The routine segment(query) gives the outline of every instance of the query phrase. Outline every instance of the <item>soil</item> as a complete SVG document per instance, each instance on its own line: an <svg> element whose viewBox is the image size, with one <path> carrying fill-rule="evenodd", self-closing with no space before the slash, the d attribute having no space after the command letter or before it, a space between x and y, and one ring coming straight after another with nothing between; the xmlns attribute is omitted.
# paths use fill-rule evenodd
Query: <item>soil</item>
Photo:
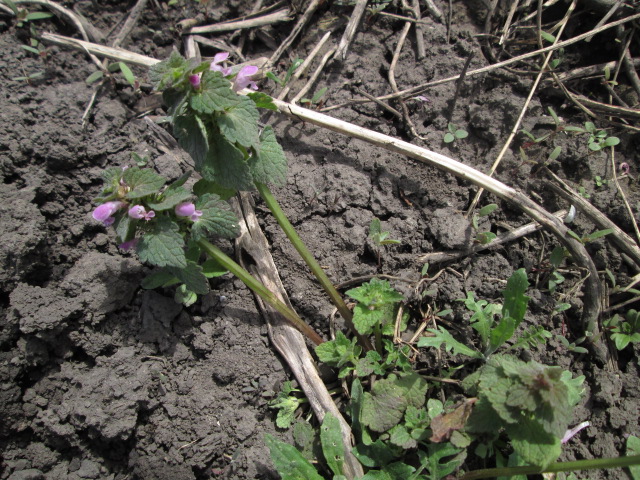
<svg viewBox="0 0 640 480"><path fill-rule="evenodd" d="M83 113L97 87L84 81L96 69L83 53L50 46L42 59L20 48L29 41L29 29L0 14L0 176L0 479L150 479L277 478L262 437L267 432L288 440L288 432L277 431L268 402L290 375L269 343L266 329L248 289L228 275L213 281L213 292L188 309L174 302L171 291L144 291L138 285L148 271L135 257L117 250L113 233L90 218L104 167L130 165L132 151L146 157L162 174L176 178L185 166L138 113L140 102L149 96L116 81L104 84L83 126ZM381 272L412 281L393 284L418 306L413 287L420 277L420 254L467 247L475 236L464 216L476 189L453 176L370 145L276 115L270 119L289 159L288 185L275 192L301 236L336 283ZM455 332L465 317L458 300L469 291L496 302L510 272L525 266L529 272L531 305L526 321L576 341L580 336L580 272L569 264L564 271L566 282L550 295L544 263L557 240L546 234L536 234L507 246L454 261L430 286L422 306L454 310L449 319ZM426 91L427 102L413 99L407 104L420 137L411 141L487 171L507 137L530 89L532 76L516 71L499 70L464 81L450 121L469 132L469 137L446 145L443 140L457 84L449 82ZM564 460L624 455L625 437L639 434L638 346L621 351L612 370L590 355L571 352L555 338L521 355L586 376L584 399L575 412L575 423L592 422L564 448ZM551 211L568 206L539 183L540 174L533 164L546 160L554 145L562 146L562 155L549 166L563 178L583 187L594 205L630 234L632 224L612 181L597 188L594 176L611 179L613 171L605 152L589 153L585 136L553 135L551 140L532 145L520 134L496 173L502 181L527 192ZM456 4L447 42L447 25L426 17L426 58L417 60L413 32L399 59L395 76L401 89L458 74L471 53L470 71L488 64L479 38L487 11L482 3L468 0ZM351 100L356 86L375 96L391 92L386 76L403 21L383 16L368 18L353 42L346 63L327 66L316 87L328 86L327 105ZM181 43L175 23L207 8L207 24L248 14L254 3L240 0L217 6L181 0L174 5L152 1L123 48L161 59ZM285 286L298 313L326 336L333 309L260 201L257 208ZM587 118L553 88L544 88L533 99L523 126L537 136L555 132L547 107L552 106L567 124L582 126ZM331 111L332 116L393 136L411 139L403 122L371 103ZM353 7L327 2L280 65L280 75L295 57L305 57L329 24L347 17ZM601 34L593 43L565 49L564 70L618 58L613 34ZM77 9L105 35L124 20L133 3L113 0L105 2L78 2ZM587 246L599 270L610 270L618 285L627 285L637 270L603 237ZM516 208L486 194L481 204L497 203L500 208L480 225L498 232L530 221ZM292 28L290 23L261 29L266 36L247 37L247 58L271 55L270 38L279 44ZM616 165L627 162L634 176L640 167L636 152L639 136L623 129L611 129L622 141L616 149ZM380 266L367 231L373 216L402 244L383 249ZM582 10L568 28L571 36L587 31L603 16L595 10ZM56 18L35 23L36 29L74 36L74 29ZM628 177L620 182L637 217L639 196L636 184ZM623 471L595 471L577 478L624 479ZM596 230L581 214L572 229L585 234ZM563 315L551 315L556 302L570 302L573 308ZM594 82L571 85L578 89L598 91ZM548 11L544 21L557 20L562 12ZM614 304L632 297L618 294L609 300ZM43 72L31 81L15 78ZM446 265L431 265L430 275ZM532 162L521 159L520 146ZM145 71L133 69L144 82ZM446 12L448 2L435 1ZM270 93L273 81L261 86ZM439 395L438 384L429 393Z"/></svg>

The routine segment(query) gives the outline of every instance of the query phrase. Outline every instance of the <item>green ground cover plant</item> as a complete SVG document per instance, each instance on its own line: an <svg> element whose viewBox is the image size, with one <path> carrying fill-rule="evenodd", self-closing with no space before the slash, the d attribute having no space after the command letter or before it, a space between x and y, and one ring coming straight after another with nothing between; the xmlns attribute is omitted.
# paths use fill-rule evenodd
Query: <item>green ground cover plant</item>
<svg viewBox="0 0 640 480"><path fill-rule="evenodd" d="M529 300L527 272L522 268L512 273L503 292L503 304L489 303L470 292L461 300L469 314L470 327L478 334L474 341L460 341L445 327L428 328L416 348L443 349L453 354L466 374L455 396L442 400L433 398L433 384L444 379L428 379L414 369L415 347L400 339L410 317L405 311L405 299L388 281L375 278L345 293L356 302L352 312L295 232L267 185L286 184L287 161L271 126L260 127L258 109L276 109L270 97L258 91L253 77L258 67L245 66L236 73L226 66L227 54L217 54L213 62L188 61L174 52L170 58L152 67L149 75L154 88L162 92L167 108L167 119L180 145L191 155L200 178L189 190L185 187L191 171L169 185L166 179L146 167L110 168L104 172L104 186L93 214L94 219L114 228L121 250L135 249L141 261L157 268L142 282L145 289L177 285L176 300L189 305L209 291L209 279L229 270L315 343L318 360L336 368L351 396L344 402L356 443L352 452L367 471L362 480L395 479L443 479L461 467L467 458L493 459L498 468L464 473L460 479L485 478L521 471L557 471L639 464L639 456L555 465L569 431L574 407L580 399L582 378L573 378L571 372L496 352L528 348L549 338L537 325L514 338L526 315ZM325 341L284 303L210 241L213 237L232 239L239 234L239 221L226 201L237 192L256 190L342 315L354 338L347 332L337 332L334 340ZM344 478L344 453L339 420L327 413L317 431L322 454L314 454L320 470L298 449L267 436L274 463L284 479ZM304 402L290 383L271 405L279 410L277 425L283 428L292 424L297 408ZM379 246L390 240L374 219L370 232ZM312 445L313 428L299 427L298 432L307 432L304 444ZM602 231L578 239L586 243L607 234ZM495 208L490 205L480 211L488 215ZM637 315L625 323L637 321Z"/></svg>

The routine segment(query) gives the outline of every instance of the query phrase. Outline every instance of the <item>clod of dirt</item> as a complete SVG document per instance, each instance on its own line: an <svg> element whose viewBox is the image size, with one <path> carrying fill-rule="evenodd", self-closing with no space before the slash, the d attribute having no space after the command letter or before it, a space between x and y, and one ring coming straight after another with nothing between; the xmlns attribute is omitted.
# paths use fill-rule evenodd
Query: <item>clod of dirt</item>
<svg viewBox="0 0 640 480"><path fill-rule="evenodd" d="M459 211L449 208L443 208L432 211L432 216L428 227L431 233L442 246L447 249L462 250L469 248L472 244L474 236L470 222Z"/></svg>

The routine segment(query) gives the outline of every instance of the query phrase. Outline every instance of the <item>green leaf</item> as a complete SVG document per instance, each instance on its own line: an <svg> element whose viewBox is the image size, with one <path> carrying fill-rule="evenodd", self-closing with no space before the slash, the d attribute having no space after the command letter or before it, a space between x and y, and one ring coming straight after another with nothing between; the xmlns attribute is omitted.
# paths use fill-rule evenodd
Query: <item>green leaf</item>
<svg viewBox="0 0 640 480"><path fill-rule="evenodd" d="M565 251L564 247L560 246L556 246L553 250L550 257L550 263L556 268L560 266L565 257Z"/></svg>
<svg viewBox="0 0 640 480"><path fill-rule="evenodd" d="M135 86L136 81L135 76L129 67L123 62L119 62L119 67L124 77L131 86Z"/></svg>
<svg viewBox="0 0 640 480"><path fill-rule="evenodd" d="M561 443L560 439L544 431L538 422L527 419L523 419L517 425L506 425L506 431L509 436L514 449L522 458L526 463L537 466L543 469L550 465L560 456L561 450Z"/></svg>
<svg viewBox="0 0 640 480"><path fill-rule="evenodd" d="M203 275L207 278L214 278L219 277L228 273L228 270L225 268L215 260L209 257L202 265Z"/></svg>
<svg viewBox="0 0 640 480"><path fill-rule="evenodd" d="M516 323L516 327L523 321L527 308L528 302L530 298L524 294L529 286L525 269L522 268L515 271L507 281L507 285L503 293L504 301L502 312L502 317L510 317L514 319Z"/></svg>
<svg viewBox="0 0 640 480"><path fill-rule="evenodd" d="M178 225L166 217L160 217L155 222L153 230L144 234L140 239L137 245L137 251L141 261L146 262L158 266L172 266L184 269L187 265L184 249L184 240L180 234Z"/></svg>
<svg viewBox="0 0 640 480"><path fill-rule="evenodd" d="M341 331L337 331L335 340L328 341L316 346L315 351L320 361L330 366L339 368L348 363L355 361L358 357L362 348L356 345L357 339L349 340Z"/></svg>
<svg viewBox="0 0 640 480"><path fill-rule="evenodd" d="M196 294L203 295L207 294L210 290L208 280L204 275L201 266L191 261L187 261L187 266L183 268L169 267L166 268L167 271L184 283L187 289Z"/></svg>
<svg viewBox="0 0 640 480"><path fill-rule="evenodd" d="M223 77L220 72L210 71L205 71L202 75L199 90L190 96L189 103L191 107L198 112L207 114L211 114L215 112L223 112L238 105L244 97L240 97L232 90L230 81ZM256 130L258 119L256 116ZM247 100L253 104L250 99L245 99Z"/></svg>
<svg viewBox="0 0 640 480"><path fill-rule="evenodd" d="M442 326L437 329L428 329L428 331L434 335L428 337L424 336L419 339L418 344L418 348L428 347L440 348L444 343L445 351L453 351L453 355L461 354L473 358L480 359L484 358L481 353L465 345L458 341L446 330Z"/></svg>
<svg viewBox="0 0 640 480"><path fill-rule="evenodd" d="M102 71L98 70L98 71L93 72L90 76L86 78L85 82L88 84L91 84L98 80L102 79L104 75Z"/></svg>
<svg viewBox="0 0 640 480"><path fill-rule="evenodd" d="M46 19L50 18L54 15L52 13L44 12L34 12L27 14L24 20L26 21L30 21Z"/></svg>
<svg viewBox="0 0 640 480"><path fill-rule="evenodd" d="M166 180L162 177L149 169L141 169L137 167L132 167L124 171L123 180L131 190L126 194L126 198L131 199L137 199L149 195L158 193L164 185Z"/></svg>
<svg viewBox="0 0 640 480"><path fill-rule="evenodd" d="M207 236L207 234L212 234L228 238L235 238L239 233L239 229L238 220L228 204L220 199L216 194L205 194L196 201L195 205L197 210L203 211L198 220L194 222L191 231L193 238L197 240Z"/></svg>
<svg viewBox="0 0 640 480"><path fill-rule="evenodd" d="M407 406L412 405L418 408L424 406L426 391L429 385L422 377L415 373L399 376L392 374L387 378L380 380L374 384L371 393L364 393L362 416L362 422L376 432L383 432L388 430L399 423L402 419Z"/></svg>
<svg viewBox="0 0 640 480"><path fill-rule="evenodd" d="M282 186L286 184L287 162L283 149L278 142L274 132L271 126L266 126L260 136L260 145L256 154L249 158L248 162L254 181L266 184L274 184Z"/></svg>
<svg viewBox="0 0 640 480"><path fill-rule="evenodd" d="M282 480L323 480L311 463L303 457L301 453L292 445L287 444L277 439L271 435L265 434L264 438L266 446L269 448L272 460L276 469L281 476Z"/></svg>
<svg viewBox="0 0 640 480"><path fill-rule="evenodd" d="M626 447L626 455L631 456L640 455L640 438L631 435L627 438ZM640 480L640 465L629 466L630 473L633 480Z"/></svg>
<svg viewBox="0 0 640 480"><path fill-rule="evenodd" d="M163 268L156 270L150 274L142 280L141 285L143 289L152 289L169 286L179 282L179 280L173 275Z"/></svg>
<svg viewBox="0 0 640 480"><path fill-rule="evenodd" d="M351 419L351 426L356 443L362 442L366 443L362 437L362 433L364 429L361 419L363 399L364 393L361 381L357 378L352 382L351 391L351 403L347 406Z"/></svg>
<svg viewBox="0 0 640 480"><path fill-rule="evenodd" d="M619 144L620 143L620 139L616 137L609 137L604 141L603 146L606 147L615 146Z"/></svg>
<svg viewBox="0 0 640 480"><path fill-rule="evenodd" d="M605 230L600 230L592 233L586 236L584 239L585 242L589 242L605 236L611 234L613 231L613 229L603 229Z"/></svg>
<svg viewBox="0 0 640 480"><path fill-rule="evenodd" d="M511 317L503 317L498 324L491 330L490 337L490 347L487 352L484 353L486 357L494 352L508 340L512 337L515 332L517 325L516 320Z"/></svg>
<svg viewBox="0 0 640 480"><path fill-rule="evenodd" d="M173 123L173 131L180 145L193 159L195 163L195 170L205 175L203 171L209 150L209 145L206 128L203 122L198 115L181 115L175 117Z"/></svg>
<svg viewBox="0 0 640 480"><path fill-rule="evenodd" d="M160 197L160 200L156 202L149 202L147 203L150 208L156 211L162 211L171 209L190 198L192 193L180 186L176 187L172 185L164 191Z"/></svg>
<svg viewBox="0 0 640 480"><path fill-rule="evenodd" d="M406 450L414 448L418 445L415 439L413 439L405 425L399 424L392 428L389 432L390 435L389 440L391 443L402 448Z"/></svg>
<svg viewBox="0 0 640 480"><path fill-rule="evenodd" d="M255 105L251 99L246 97L237 97L238 102L233 106L227 109L216 119L221 132L228 141L232 144L237 143L247 148L259 146L259 130L258 125L259 117L259 113Z"/></svg>
<svg viewBox="0 0 640 480"><path fill-rule="evenodd" d="M115 226L116 233L121 242L126 242L132 239L135 235L136 230L138 223L138 221L129 217L126 213L123 212L116 215L116 228Z"/></svg>
<svg viewBox="0 0 640 480"><path fill-rule="evenodd" d="M393 448L382 441L379 439L367 445L363 444L357 444L352 451L354 455L362 465L370 468L375 467L380 467L386 465L395 459L397 456Z"/></svg>
<svg viewBox="0 0 640 480"><path fill-rule="evenodd" d="M277 106L273 103L273 99L268 95L262 92L252 92L247 95L255 104L257 108L262 108L274 111L278 111Z"/></svg>
<svg viewBox="0 0 640 480"><path fill-rule="evenodd" d="M199 179L194 185L192 189L193 189L193 193L197 196L201 196L207 193L217 194L221 199L227 201L238 192L234 189L228 189L223 187L215 182L203 179Z"/></svg>
<svg viewBox="0 0 640 480"><path fill-rule="evenodd" d="M452 143L455 139L455 135L449 132L445 134L444 138L444 142L447 143Z"/></svg>
<svg viewBox="0 0 640 480"><path fill-rule="evenodd" d="M553 43L555 40L555 36L554 36L551 34L544 31L541 31L540 34L543 39L550 43Z"/></svg>
<svg viewBox="0 0 640 480"><path fill-rule="evenodd" d="M483 217L488 215L495 211L495 210L499 208L497 204L488 204L480 209L478 213L478 217Z"/></svg>
<svg viewBox="0 0 640 480"><path fill-rule="evenodd" d="M173 50L169 58L150 67L149 72L149 78L155 90L164 90L170 87L183 76L188 66L188 63L177 51Z"/></svg>
<svg viewBox="0 0 640 480"><path fill-rule="evenodd" d="M31 46L25 45L21 45L21 49L22 48L27 51L36 55L40 55L40 51L38 49Z"/></svg>
<svg viewBox="0 0 640 480"><path fill-rule="evenodd" d="M428 480L440 480L453 472L463 461L464 457L460 455L462 450L456 448L449 443L442 443L438 444L430 443L427 446L427 452L420 450L418 453L420 459L420 463L425 466L429 473Z"/></svg>
<svg viewBox="0 0 640 480"><path fill-rule="evenodd" d="M322 448L326 463L335 475L342 475L344 462L345 452L344 445L342 442L342 432L339 420L327 411L320 428L320 436Z"/></svg>
<svg viewBox="0 0 640 480"><path fill-rule="evenodd" d="M291 387L291 382L285 382L283 386L282 391L278 393L277 397L268 404L272 408L278 409L276 420L276 425L280 428L284 429L289 428L295 419L295 412L301 403L301 400L293 395L292 392L299 392L299 390Z"/></svg>
<svg viewBox="0 0 640 480"><path fill-rule="evenodd" d="M345 294L367 307L372 307L381 306L385 304L393 304L404 300L404 297L393 288L388 281L375 278L357 288L346 291Z"/></svg>
<svg viewBox="0 0 640 480"><path fill-rule="evenodd" d="M206 180L215 182L225 188L243 191L254 189L254 184L250 169L243 153L219 134L211 134L211 146L206 160L206 164L200 172Z"/></svg>
<svg viewBox="0 0 640 480"><path fill-rule="evenodd" d="M193 305L197 300L197 293L190 291L184 284L179 286L176 290L174 295L174 299L176 303L180 303L187 307Z"/></svg>

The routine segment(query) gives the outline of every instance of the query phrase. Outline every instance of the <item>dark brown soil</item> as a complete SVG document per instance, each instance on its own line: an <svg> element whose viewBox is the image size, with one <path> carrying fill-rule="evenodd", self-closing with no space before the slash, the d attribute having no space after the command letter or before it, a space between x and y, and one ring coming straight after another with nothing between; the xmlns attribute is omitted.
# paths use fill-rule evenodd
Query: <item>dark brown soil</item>
<svg viewBox="0 0 640 480"><path fill-rule="evenodd" d="M138 286L148 269L116 248L112 232L93 221L90 214L105 166L131 165L131 151L146 156L165 175L178 177L182 167L145 120L136 117L142 96L123 83L106 83L83 127L82 116L95 88L84 81L95 68L84 54L51 46L44 61L21 48L30 35L9 16L0 13L0 177L0 479L150 479L276 478L262 437L266 432L288 439L288 432L277 432L268 402L289 375L267 339L266 329L248 290L228 275L214 281L214 292L189 309L175 303L170 291L143 291ZM270 118L289 158L289 184L275 192L304 240L336 283L381 272L418 282L421 254L465 247L471 234L463 215L476 189L450 175L356 140L281 117ZM469 290L496 302L510 272L524 266L530 273L532 303L526 323L539 325L574 342L580 335L581 291L572 289L581 272L569 265L557 294L550 295L543 265L556 241L545 234L537 234L503 248L457 260L431 286L427 300L437 309L454 308L453 324L464 321L458 300ZM486 171L503 145L531 86L532 76L502 70L466 79L451 120L471 134L450 146L442 141L456 85L452 82L427 90L428 102L408 101L411 117L422 139L412 141ZM576 411L575 424L588 420L592 424L566 445L563 460L623 455L626 435L639 433L638 347L622 351L612 371L587 354L572 353L555 340L522 355L587 376L584 400ZM561 135L532 147L521 134L497 172L498 179L531 194L551 211L567 205L539 185L536 170L519 156L517 147L524 146L531 161L544 161L555 145L562 146L562 154L551 166L561 177L584 187L594 205L631 234L631 223L612 182L596 188L594 177L612 178L611 164L604 152L588 153L586 137ZM471 70L488 64L478 39L486 12L479 2L457 2L448 43L446 26L427 17L427 58L417 60L412 33L395 72L400 89L458 74L472 52ZM375 96L390 93L387 73L402 22L388 17L370 18L355 38L346 63L327 67L315 88L328 86L328 105L350 100L354 85ZM324 334L333 309L279 228L257 203L276 263L297 312ZM161 59L180 43L175 22L195 14L196 2L182 0L170 8L163 2L149 2L147 13L122 47ZM544 89L533 101L523 126L539 136L554 130L546 108L551 105L567 124L583 125L586 118L554 89ZM410 138L402 122L370 103L331 111L331 115L389 135ZM325 4L283 64L307 55L330 20L349 15L350 7ZM124 18L133 4L113 0L109 2L78 2L83 15L106 34ZM609 242L602 238L588 246L599 270L609 269L621 286L637 272ZM613 36L604 33L587 47L566 49L567 68L617 59ZM375 215L401 244L384 250L381 268L367 236L369 223ZM639 167L636 150L639 136L611 129L622 141L616 149L616 165L627 161L635 177ZM514 207L486 195L481 204L496 202L501 208L490 217L495 231L500 221L516 227L529 221ZM252 2L234 1L224 6L208 5L209 23L237 17L251 10ZM568 29L572 36L593 27L602 16L584 10ZM56 19L37 22L37 30L74 35L73 28ZM269 56L273 49L258 39L248 39L247 57ZM638 188L626 178L621 182L637 217ZM278 43L289 33L292 23L263 30ZM625 472L593 472L578 478L620 479ZM596 228L580 215L573 229L587 234ZM565 316L550 314L557 301L573 305ZM395 286L415 301L412 287L399 281ZM32 81L14 79L38 72L45 75ZM613 304L632 297L619 295L609 300ZM447 1L435 1L446 12Z"/></svg>

